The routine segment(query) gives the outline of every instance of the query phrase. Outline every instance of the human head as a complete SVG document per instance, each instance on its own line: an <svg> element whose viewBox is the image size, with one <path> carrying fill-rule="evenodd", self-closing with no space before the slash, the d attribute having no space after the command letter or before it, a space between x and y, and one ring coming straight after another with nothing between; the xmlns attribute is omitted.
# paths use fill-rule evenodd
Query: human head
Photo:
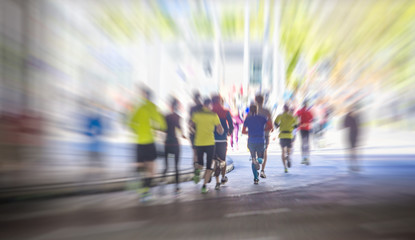
<svg viewBox="0 0 415 240"><path fill-rule="evenodd" d="M255 100L258 105L258 106L262 106L264 102L264 97L261 95L257 95L255 98Z"/></svg>
<svg viewBox="0 0 415 240"><path fill-rule="evenodd" d="M171 97L170 104L171 110L174 112L178 110L179 103L177 99L174 97L172 99Z"/></svg>
<svg viewBox="0 0 415 240"><path fill-rule="evenodd" d="M251 104L253 105L250 105L250 107L249 111L250 115L256 115L257 113L257 106L255 104Z"/></svg>
<svg viewBox="0 0 415 240"><path fill-rule="evenodd" d="M218 95L214 95L212 98L212 104L222 104L221 97Z"/></svg>
<svg viewBox="0 0 415 240"><path fill-rule="evenodd" d="M304 100L303 104L303 108L307 108L308 106L308 101L306 100Z"/></svg>
<svg viewBox="0 0 415 240"><path fill-rule="evenodd" d="M207 108L210 108L210 106L212 102L210 98L206 98L203 102L203 106Z"/></svg>
<svg viewBox="0 0 415 240"><path fill-rule="evenodd" d="M148 100L151 100L152 98L152 94L153 96L151 89L143 85L143 86L140 87L141 94L143 97L144 98Z"/></svg>
<svg viewBox="0 0 415 240"><path fill-rule="evenodd" d="M193 99L196 104L201 104L201 97L199 92L197 91L195 91L193 95Z"/></svg>
<svg viewBox="0 0 415 240"><path fill-rule="evenodd" d="M289 110L289 106L286 104L283 106L284 112L288 112Z"/></svg>

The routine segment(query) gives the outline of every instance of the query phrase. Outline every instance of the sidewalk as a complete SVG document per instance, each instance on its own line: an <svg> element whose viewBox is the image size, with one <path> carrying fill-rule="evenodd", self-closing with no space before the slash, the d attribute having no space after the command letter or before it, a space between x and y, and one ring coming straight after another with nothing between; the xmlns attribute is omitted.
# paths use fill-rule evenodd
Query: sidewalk
<svg viewBox="0 0 415 240"><path fill-rule="evenodd" d="M88 144L80 138L75 140L79 142L65 141L63 138L49 139L46 146L41 152L28 149L25 155L29 156L22 164L16 163L9 163L3 164L0 170L0 201L13 200L52 196L71 195L92 192L94 193L107 191L122 190L126 188L127 183L135 178L135 173L133 164L135 161L135 144L125 141L125 139L117 139L117 141L107 141L103 143L103 150L100 162L94 162L89 159L88 151ZM191 147L184 144L181 148L181 155L179 165L180 172L179 179L180 182L190 181L193 176L193 168L192 151ZM163 173L165 166L164 156L160 155L156 160L156 174L153 184L159 184L160 182L167 183L175 183L175 178L174 159L170 156L167 175L164 179ZM228 164L227 171L232 171L233 167L233 163L230 158L226 160ZM163 145L158 145L157 150L163 149Z"/></svg>

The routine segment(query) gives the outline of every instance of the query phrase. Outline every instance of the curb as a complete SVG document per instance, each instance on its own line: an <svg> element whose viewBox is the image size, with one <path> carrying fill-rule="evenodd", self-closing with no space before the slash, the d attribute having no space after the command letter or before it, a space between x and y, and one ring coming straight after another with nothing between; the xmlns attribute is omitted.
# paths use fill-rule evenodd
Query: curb
<svg viewBox="0 0 415 240"><path fill-rule="evenodd" d="M74 183L54 184L38 186L24 187L19 187L1 190L0 188L0 203L5 203L9 202L31 200L38 199L73 196L89 194L93 194L126 190L128 182L133 182L136 178L132 177L126 177L124 178L112 179L100 181L94 181L82 183ZM175 172L168 172L165 180L161 173L153 178L154 187L161 184L168 184L175 183ZM194 172L193 169L187 169L180 172L179 177L179 182L183 182L192 181ZM227 173L231 172L234 168L233 160L228 157L226 171Z"/></svg>

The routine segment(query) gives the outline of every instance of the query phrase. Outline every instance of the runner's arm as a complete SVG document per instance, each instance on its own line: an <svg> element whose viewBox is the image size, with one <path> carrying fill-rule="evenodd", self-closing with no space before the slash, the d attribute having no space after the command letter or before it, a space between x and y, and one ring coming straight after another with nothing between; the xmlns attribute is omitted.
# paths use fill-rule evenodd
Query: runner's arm
<svg viewBox="0 0 415 240"><path fill-rule="evenodd" d="M177 126L176 126L179 130L182 136L182 138L186 139L186 136L185 136L181 126L181 120L183 119L179 118L177 124Z"/></svg>
<svg viewBox="0 0 415 240"><path fill-rule="evenodd" d="M224 132L224 130L217 114L216 113L213 121L213 122L215 125L215 129L218 134L222 135Z"/></svg>
<svg viewBox="0 0 415 240"><path fill-rule="evenodd" d="M280 121L280 115L278 115L274 122L275 127L278 128L279 128L280 124L279 125Z"/></svg>
<svg viewBox="0 0 415 240"><path fill-rule="evenodd" d="M263 130L268 131L273 130L272 122L269 118L269 120L267 120L265 129Z"/></svg>
<svg viewBox="0 0 415 240"><path fill-rule="evenodd" d="M232 134L234 129L232 116L231 115L229 111L226 114L227 121L228 127L228 133L226 133L230 136Z"/></svg>
<svg viewBox="0 0 415 240"><path fill-rule="evenodd" d="M164 116L160 113L155 105L152 106L150 114L152 120L157 124L156 129L161 131L165 131L167 129L167 125Z"/></svg>
<svg viewBox="0 0 415 240"><path fill-rule="evenodd" d="M135 110L130 118L130 119L128 123L129 128L135 132L137 131L139 125L138 122L138 113L137 115L138 111L136 110Z"/></svg>
<svg viewBox="0 0 415 240"><path fill-rule="evenodd" d="M219 134L223 134L224 132L224 130L221 124L219 124L215 126L217 134L218 133Z"/></svg>
<svg viewBox="0 0 415 240"><path fill-rule="evenodd" d="M248 134L247 128L244 124L242 131L242 134Z"/></svg>

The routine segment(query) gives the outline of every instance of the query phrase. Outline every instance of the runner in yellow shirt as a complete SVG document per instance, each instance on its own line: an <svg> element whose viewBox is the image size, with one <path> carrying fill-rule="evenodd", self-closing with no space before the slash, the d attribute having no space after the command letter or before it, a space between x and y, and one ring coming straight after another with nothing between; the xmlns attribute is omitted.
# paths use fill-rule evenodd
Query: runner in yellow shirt
<svg viewBox="0 0 415 240"><path fill-rule="evenodd" d="M130 121L129 126L137 136L136 137L137 148L136 149L137 153L136 163L137 171L142 178L143 176L143 196L148 195L155 169L154 161L157 156L156 149L154 141L153 130L166 130L166 123L164 117L158 110L155 104L150 101L151 93L149 89L142 88L141 90L144 97L144 101L134 112Z"/></svg>
<svg viewBox="0 0 415 240"><path fill-rule="evenodd" d="M215 130L218 134L223 134L224 130L219 119L218 115L210 110L211 101L212 100L208 99L204 101L203 108L193 113L192 117L191 119L195 134L195 138L194 143L196 149L197 155L198 165L195 170L194 182L198 183L199 179L200 171L203 167L204 163L203 159L206 152L206 169L204 178L204 182L202 188L202 193L207 193L208 189L207 190L206 185L209 181L212 175L212 162L215 146L215 141L214 134Z"/></svg>
<svg viewBox="0 0 415 240"><path fill-rule="evenodd" d="M284 105L284 111L282 114L278 115L274 122L274 124L280 131L279 136L280 140L280 144L282 151L282 161L284 166L285 172L286 173L288 173L287 165L289 167L291 167L290 151L292 147L292 143L293 135L292 133L297 124L297 119L289 112L289 108L288 105Z"/></svg>

